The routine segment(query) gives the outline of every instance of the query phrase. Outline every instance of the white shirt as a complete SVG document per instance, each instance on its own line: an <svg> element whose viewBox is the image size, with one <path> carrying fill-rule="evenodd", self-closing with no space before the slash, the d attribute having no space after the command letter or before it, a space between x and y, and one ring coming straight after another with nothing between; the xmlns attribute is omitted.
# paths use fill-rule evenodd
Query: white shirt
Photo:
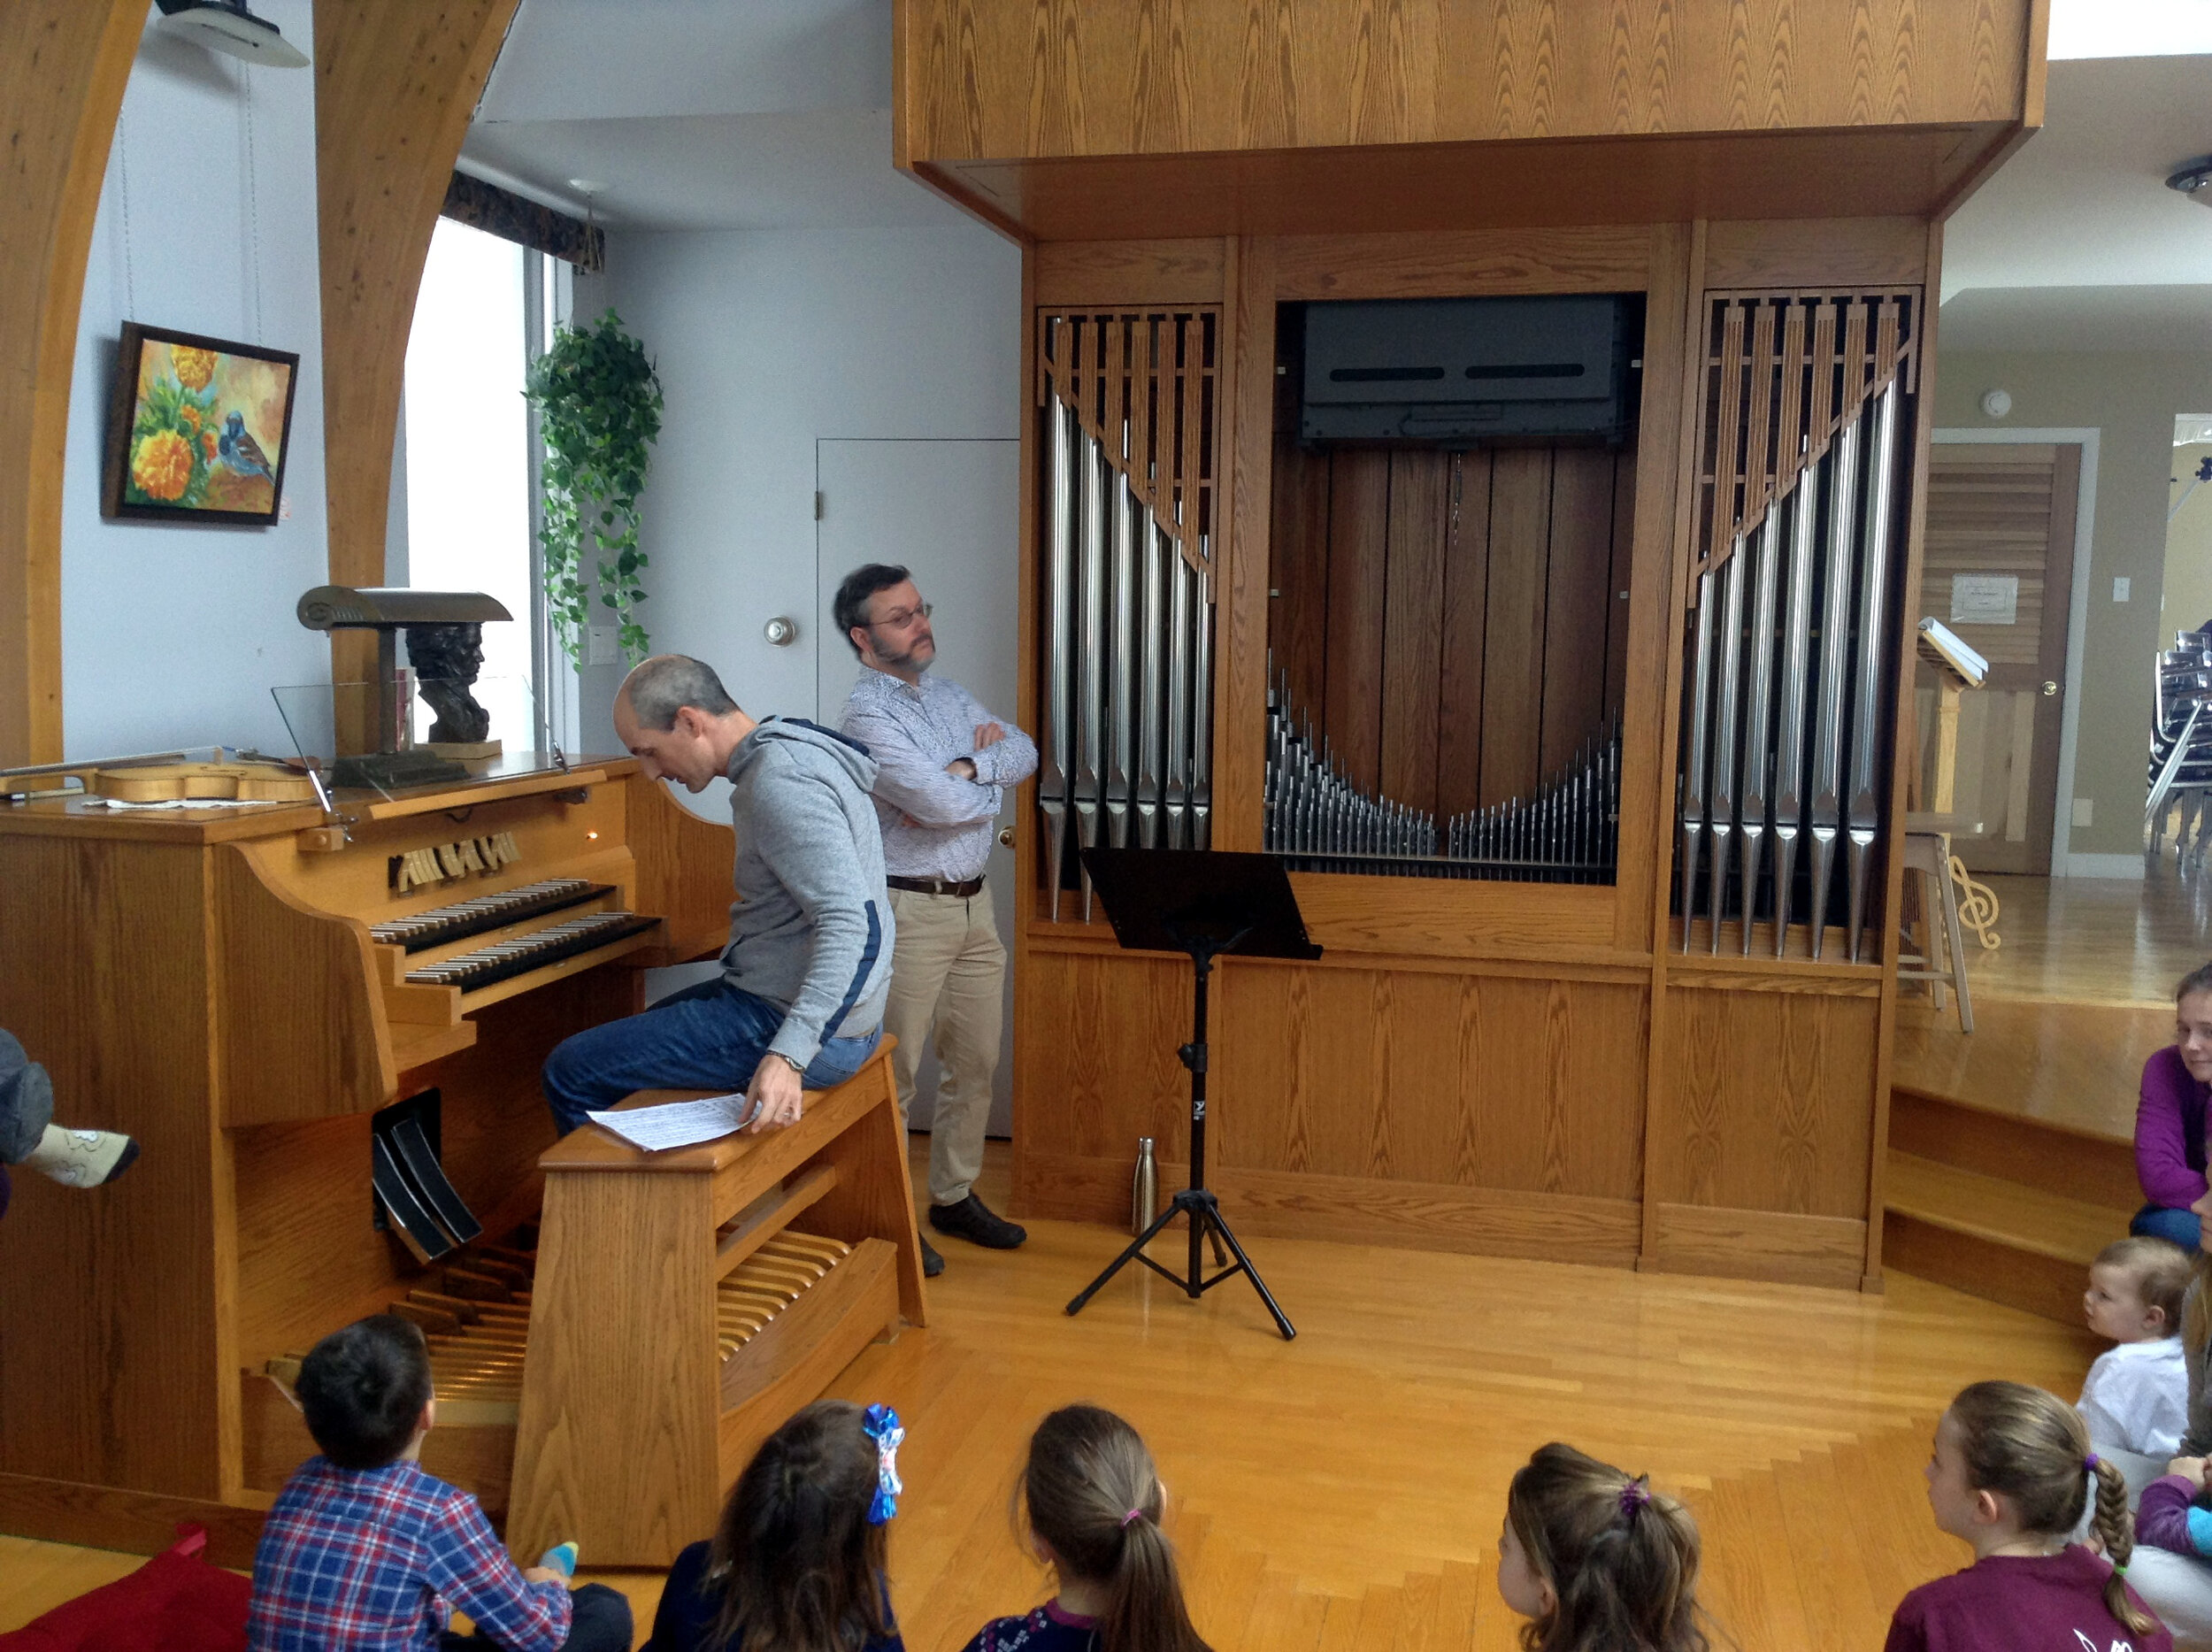
<svg viewBox="0 0 2212 1652"><path fill-rule="evenodd" d="M2124 1449L2162 1461L2177 1455L2186 1424L2187 1376L2181 1341L2178 1336L2115 1346L2096 1359L2085 1380L2078 1407L2094 1446Z"/></svg>

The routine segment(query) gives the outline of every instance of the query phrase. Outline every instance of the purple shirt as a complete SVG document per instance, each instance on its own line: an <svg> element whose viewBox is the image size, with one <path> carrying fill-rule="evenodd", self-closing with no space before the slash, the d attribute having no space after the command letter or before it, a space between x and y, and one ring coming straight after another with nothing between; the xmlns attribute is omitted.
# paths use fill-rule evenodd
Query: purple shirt
<svg viewBox="0 0 2212 1652"><path fill-rule="evenodd" d="M2137 1542L2194 1557L2204 1556L2193 1526L2201 1533L2208 1511L2192 1508L2200 1487L2185 1477L2169 1474L2154 1481L2143 1490L2136 1517Z"/></svg>
<svg viewBox="0 0 2212 1652"><path fill-rule="evenodd" d="M2208 1110L2208 1087L2192 1079L2177 1049L2170 1045L2151 1056L2143 1070L2134 1139L2139 1180L2146 1198L2154 1205L2184 1210L2208 1193L2207 1174L2191 1167L2186 1159L2183 1121L2185 1109L2193 1109L2202 1118Z"/></svg>
<svg viewBox="0 0 2212 1652"><path fill-rule="evenodd" d="M1907 1594L1894 1614L1885 1652L2069 1652L2087 1644L2100 1652L2172 1652L2172 1636L2163 1629L2136 1636L2112 1617L2101 1597L2108 1564L2078 1544L2050 1556L1990 1556L1961 1571L1923 1586Z"/></svg>

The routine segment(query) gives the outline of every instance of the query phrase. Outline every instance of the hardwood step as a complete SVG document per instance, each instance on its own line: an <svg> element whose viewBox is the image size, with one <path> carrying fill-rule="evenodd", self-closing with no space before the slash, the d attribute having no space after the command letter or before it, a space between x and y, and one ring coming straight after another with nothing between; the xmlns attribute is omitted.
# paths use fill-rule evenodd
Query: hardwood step
<svg viewBox="0 0 2212 1652"><path fill-rule="evenodd" d="M2078 1324L2087 1266L2104 1246L2126 1233L2127 1212L1932 1161L1893 1149L1886 1162L1884 1266L2065 1324Z"/></svg>
<svg viewBox="0 0 2212 1652"><path fill-rule="evenodd" d="M2131 1214L2141 1203L2130 1136L2019 1113L1994 1110L1901 1084L1893 1087L1889 1133L1890 1147L1921 1158L2030 1187L2052 1195Z"/></svg>

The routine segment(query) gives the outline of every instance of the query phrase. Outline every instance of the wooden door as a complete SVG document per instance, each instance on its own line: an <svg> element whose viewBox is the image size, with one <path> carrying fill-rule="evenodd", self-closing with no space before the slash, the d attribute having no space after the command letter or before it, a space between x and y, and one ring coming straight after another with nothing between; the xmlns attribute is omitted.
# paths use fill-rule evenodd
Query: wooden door
<svg viewBox="0 0 2212 1652"><path fill-rule="evenodd" d="M1938 444L1932 451L1920 613L1942 620L1991 662L1986 683L1962 698L1955 776L1954 848L1973 872L2049 874L2063 699L2080 451L2078 444ZM1924 797L1932 792L1935 702L1933 674L1924 664L1916 680Z"/></svg>

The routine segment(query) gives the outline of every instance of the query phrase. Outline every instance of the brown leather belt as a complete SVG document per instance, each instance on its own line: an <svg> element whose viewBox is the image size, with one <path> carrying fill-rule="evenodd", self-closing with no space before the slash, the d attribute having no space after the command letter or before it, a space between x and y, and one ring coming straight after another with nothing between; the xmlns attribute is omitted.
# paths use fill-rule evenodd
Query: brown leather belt
<svg viewBox="0 0 2212 1652"><path fill-rule="evenodd" d="M981 876L963 882L954 882L940 879L920 879L892 876L886 879L888 887L904 891L968 899L980 893L985 880Z"/></svg>

